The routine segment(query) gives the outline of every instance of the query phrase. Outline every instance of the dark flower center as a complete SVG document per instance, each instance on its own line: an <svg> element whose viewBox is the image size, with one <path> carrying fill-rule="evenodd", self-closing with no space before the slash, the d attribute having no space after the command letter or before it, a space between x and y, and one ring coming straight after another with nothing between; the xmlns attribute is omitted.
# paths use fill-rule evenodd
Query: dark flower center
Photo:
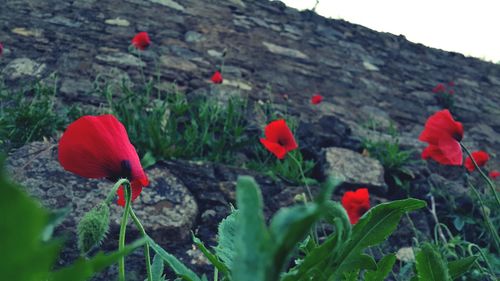
<svg viewBox="0 0 500 281"><path fill-rule="evenodd" d="M113 173L113 175L109 177L107 177L107 179L113 182L115 182L119 180L117 179L123 178L127 178L128 180L132 180L132 174L131 165L129 160L122 160L120 166L121 164L121 169L117 174Z"/></svg>

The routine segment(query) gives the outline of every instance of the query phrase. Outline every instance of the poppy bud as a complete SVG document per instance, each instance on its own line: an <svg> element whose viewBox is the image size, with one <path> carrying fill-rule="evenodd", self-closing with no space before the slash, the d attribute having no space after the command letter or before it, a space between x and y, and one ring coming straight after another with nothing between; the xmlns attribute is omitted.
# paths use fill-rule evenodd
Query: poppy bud
<svg viewBox="0 0 500 281"><path fill-rule="evenodd" d="M103 203L95 207L85 214L79 223L77 227L78 243L78 247L82 254L85 255L93 249L101 244L104 239L105 239L109 229L109 208L107 204Z"/></svg>

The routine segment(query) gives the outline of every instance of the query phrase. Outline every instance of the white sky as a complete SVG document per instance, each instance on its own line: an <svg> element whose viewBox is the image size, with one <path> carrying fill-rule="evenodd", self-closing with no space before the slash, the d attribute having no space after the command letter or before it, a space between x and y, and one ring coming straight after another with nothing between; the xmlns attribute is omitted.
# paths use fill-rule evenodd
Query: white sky
<svg viewBox="0 0 500 281"><path fill-rule="evenodd" d="M402 34L410 41L445 50L457 52L495 62L500 62L500 0L494 0L410 0L320 0L315 12L326 17L339 18L379 31L389 32L397 35ZM313 0L281 0L289 6L299 9L311 9L317 1Z"/></svg>

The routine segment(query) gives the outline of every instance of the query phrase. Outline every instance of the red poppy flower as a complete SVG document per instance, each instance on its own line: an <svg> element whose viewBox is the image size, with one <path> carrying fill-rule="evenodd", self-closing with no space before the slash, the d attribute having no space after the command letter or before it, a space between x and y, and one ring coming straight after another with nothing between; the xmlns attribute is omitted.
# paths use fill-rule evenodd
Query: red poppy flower
<svg viewBox="0 0 500 281"><path fill-rule="evenodd" d="M323 98L321 95L317 94L316 94L312 96L311 99L311 103L314 105L318 104L322 102Z"/></svg>
<svg viewBox="0 0 500 281"><path fill-rule="evenodd" d="M284 120L280 119L272 122L268 124L265 128L265 138L261 138L260 141L264 146L268 150L274 154L278 159L283 159L288 152L294 150L298 148L298 146L291 131Z"/></svg>
<svg viewBox="0 0 500 281"><path fill-rule="evenodd" d="M151 43L151 41L147 32L139 32L133 37L132 42L131 40L133 46L137 49L141 50L145 50Z"/></svg>
<svg viewBox="0 0 500 281"><path fill-rule="evenodd" d="M132 200L136 199L142 191L142 187L148 185L149 181L143 170L138 156L134 147L130 142L124 126L112 114L97 116L84 116L69 125L59 142L58 155L59 161L64 169L86 178L107 178L115 182L120 178L126 178L131 182L132 194ZM123 187L120 187L117 193L119 197L117 204L124 206L125 202Z"/></svg>
<svg viewBox="0 0 500 281"><path fill-rule="evenodd" d="M449 89L451 90L448 90L448 94L453 95L454 95L455 91L453 89Z"/></svg>
<svg viewBox="0 0 500 281"><path fill-rule="evenodd" d="M354 191L348 191L342 196L341 202L343 206L347 212L351 224L356 224L365 212L368 211L370 207L369 194L367 188L361 188Z"/></svg>
<svg viewBox="0 0 500 281"><path fill-rule="evenodd" d="M0 57L3 53L3 48L4 48L2 43L0 43Z"/></svg>
<svg viewBox="0 0 500 281"><path fill-rule="evenodd" d="M454 81L450 81L449 80L448 85L452 87L455 86L455 82Z"/></svg>
<svg viewBox="0 0 500 281"><path fill-rule="evenodd" d="M432 91L434 92L432 93L440 93L445 91L445 87L444 84L440 83L438 84L434 87Z"/></svg>
<svg viewBox="0 0 500 281"><path fill-rule="evenodd" d="M462 165L463 159L462 150L459 143L462 139L464 133L462 124L454 120L449 111L445 109L437 112L428 119L425 125L424 131L420 134L419 139L421 141L426 142L430 145L422 151L422 158L425 159L431 158L440 163L446 165Z"/></svg>
<svg viewBox="0 0 500 281"><path fill-rule="evenodd" d="M481 167L485 165L489 159L489 154L484 151L474 151L476 152L472 152L471 154L473 158L476 162L479 167ZM471 158L469 157L467 157L464 164L466 168L469 172L471 172L475 170L475 166Z"/></svg>
<svg viewBox="0 0 500 281"><path fill-rule="evenodd" d="M494 170L492 171L490 171L489 176L491 178L495 180L500 177L500 171Z"/></svg>
<svg viewBox="0 0 500 281"><path fill-rule="evenodd" d="M214 71L216 72L212 75L211 80L213 83L217 84L221 84L223 82L223 78L221 73L218 71Z"/></svg>

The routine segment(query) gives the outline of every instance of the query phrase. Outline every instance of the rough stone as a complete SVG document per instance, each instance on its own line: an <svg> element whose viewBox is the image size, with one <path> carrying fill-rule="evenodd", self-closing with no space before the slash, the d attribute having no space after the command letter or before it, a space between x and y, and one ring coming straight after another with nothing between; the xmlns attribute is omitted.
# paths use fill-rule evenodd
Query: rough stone
<svg viewBox="0 0 500 281"><path fill-rule="evenodd" d="M130 25L130 22L128 20L118 17L116 18L110 19L106 19L105 22L106 24L120 26L126 27Z"/></svg>
<svg viewBox="0 0 500 281"><path fill-rule="evenodd" d="M204 36L200 33L193 31L187 31L184 37L186 42L200 42L205 40Z"/></svg>
<svg viewBox="0 0 500 281"><path fill-rule="evenodd" d="M308 57L307 55L298 50L281 46L271 43L267 42L263 42L263 44L271 53L278 54L286 56L291 57L302 59L307 59Z"/></svg>
<svg viewBox="0 0 500 281"><path fill-rule="evenodd" d="M97 60L106 62L110 64L116 64L130 66L142 67L146 66L145 62L133 55L125 53L119 52L114 52L116 53L106 54L101 54L96 56Z"/></svg>
<svg viewBox="0 0 500 281"><path fill-rule="evenodd" d="M106 198L107 194L113 183L106 180L91 180L80 177L64 170L60 165L57 159L57 149L55 144L38 142L22 147L9 156L7 166L13 176L13 179L26 187L27 192L38 198L45 207L55 209L67 207L71 209L63 224L64 230L76 231L75 227L85 212ZM156 167L146 171L151 184L143 190L139 198L133 202L134 211L141 220L148 234L158 241L165 242L167 237L178 237L182 239L187 238L198 213L198 207L194 198L185 186L165 168ZM112 203L110 220L111 233L118 233L122 210L120 206Z"/></svg>
<svg viewBox="0 0 500 281"><path fill-rule="evenodd" d="M170 0L148 0L153 3L162 5L170 8L176 10L180 11L184 11L184 7L178 3L174 1Z"/></svg>
<svg viewBox="0 0 500 281"><path fill-rule="evenodd" d="M46 66L46 65L42 63L38 63L28 58L19 58L13 60L7 65L3 71L12 79L17 79L23 77L29 76L34 77L39 77L42 73Z"/></svg>
<svg viewBox="0 0 500 281"><path fill-rule="evenodd" d="M326 167L327 174L337 175L343 177L346 183L352 185L379 187L383 188L386 186L384 179L384 169L378 160L366 157L361 154L348 149L335 147L325 148L327 169Z"/></svg>

